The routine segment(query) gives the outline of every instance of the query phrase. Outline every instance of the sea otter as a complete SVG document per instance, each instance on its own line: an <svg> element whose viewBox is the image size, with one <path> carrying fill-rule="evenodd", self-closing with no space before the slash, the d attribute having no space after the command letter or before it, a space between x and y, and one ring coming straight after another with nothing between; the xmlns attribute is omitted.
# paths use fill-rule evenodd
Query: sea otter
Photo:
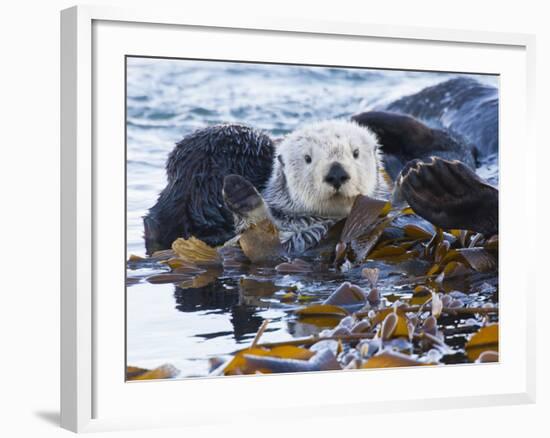
<svg viewBox="0 0 550 438"><path fill-rule="evenodd" d="M147 252L168 248L176 238L194 236L213 246L221 245L232 238L248 222L267 215L280 227L283 241L290 252L299 252L315 244L334 221L348 215L353 197L360 193L377 197L387 192L383 175L385 170L397 183L402 193L418 214L441 227L467 228L486 233L498 232L498 190L484 183L474 172L481 153L491 153L495 148L472 143L472 138L465 139L465 128L461 125L462 132L432 127L406 114L382 111L372 111L354 116L352 121L327 121L303 127L290 134L277 145L269 136L255 129L241 125L219 125L198 130L178 143L168 159L167 166L168 184L144 219L145 237ZM403 104L420 100L425 103L426 93L438 95L448 86L462 97L455 100L454 116L458 121L463 111L471 118L476 107L484 112L478 117L488 122L475 140L486 138L485 131L493 132L499 119L493 116L494 105L470 105L479 93L484 102L488 99L486 87L470 87L466 100L456 79L419 92L419 100L410 95ZM406 112L398 102L390 105L392 110ZM452 181L454 189L445 191L445 181ZM404 105L411 110L418 111L417 107ZM430 108L441 106L437 104L432 101ZM451 92L446 98L453 100L454 96Z"/></svg>
<svg viewBox="0 0 550 438"><path fill-rule="evenodd" d="M399 192L416 213L441 228L469 229L489 236L498 233L498 173L489 172L490 163L496 163L499 144L498 128L499 124L499 112L498 89L468 77L457 77L427 88L365 113L355 115L352 119L375 132L382 146L386 169L397 183ZM485 181L477 173L484 174Z"/></svg>
<svg viewBox="0 0 550 438"><path fill-rule="evenodd" d="M226 204L235 214L238 228L244 228L253 223L269 218L278 228L283 247L288 254L299 254L317 244L334 223L348 215L357 196L361 194L373 197L383 197L388 195L388 185L384 178L381 154L376 136L367 128L361 127L353 121L331 120L306 125L287 136L276 148L276 155L271 176L265 188L261 194L240 175L231 175L225 178L223 193Z"/></svg>
<svg viewBox="0 0 550 438"><path fill-rule="evenodd" d="M356 195L380 196L388 191L382 175L383 167L376 135L352 121L335 120L315 123L291 133L276 146L266 134L244 125L218 125L198 130L178 143L168 158L167 166L168 184L144 220L146 246L149 253L170 247L175 238L194 236L213 246L221 245L230 239L249 222L256 220L251 212L256 205L246 205L246 197L262 193L267 213L279 229L283 244L289 253L299 253L314 245L334 222L348 215ZM233 175L233 179L224 180L228 175Z"/></svg>

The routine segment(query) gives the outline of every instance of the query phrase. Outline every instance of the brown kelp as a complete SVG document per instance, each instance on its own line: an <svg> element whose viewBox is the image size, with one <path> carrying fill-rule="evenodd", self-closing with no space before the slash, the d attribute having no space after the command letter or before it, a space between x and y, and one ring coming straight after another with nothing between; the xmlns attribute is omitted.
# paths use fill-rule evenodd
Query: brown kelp
<svg viewBox="0 0 550 438"><path fill-rule="evenodd" d="M224 276L237 278L242 302L260 308L276 307L285 311L289 335L285 341L262 341L270 329L266 319L250 345L233 353L211 358L211 375L232 375L434 365L498 361L498 236L487 236L467 230L443 230L416 216L410 208L392 208L390 203L360 196L346 222L337 224L318 249L295 259L281 259L279 247L271 241L276 232L248 234L247 252L238 241L221 248L213 248L195 239L177 239L171 250L153 254L151 258L130 258L128 268L150 264L158 271L144 278L130 277L129 287L136 282L146 281L152 284L172 283L180 287L202 287ZM262 264L249 259L250 249L261 254ZM261 238L266 238L271 242L263 249ZM267 263L269 251L278 255ZM323 284L324 294L314 293ZM141 379L156 375L143 372ZM134 368L129 367L128 378L132 378Z"/></svg>

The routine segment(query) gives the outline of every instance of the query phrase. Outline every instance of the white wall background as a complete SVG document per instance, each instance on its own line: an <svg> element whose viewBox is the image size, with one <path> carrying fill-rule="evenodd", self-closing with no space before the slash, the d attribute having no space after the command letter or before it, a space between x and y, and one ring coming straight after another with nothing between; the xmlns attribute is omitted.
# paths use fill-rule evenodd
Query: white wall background
<svg viewBox="0 0 550 438"><path fill-rule="evenodd" d="M73 5L72 1L61 0L4 2L0 16L0 186L1 194L0 233L0 435L8 437L29 436L47 437L69 435L66 431L58 429L59 377L59 140L59 10ZM547 194L550 185L546 180L550 158L547 139L550 66L550 32L546 2L533 0L514 2L467 0L448 2L437 0L409 0L367 1L335 0L330 2L286 0L256 1L236 0L222 1L144 0L95 1L99 4L191 8L216 12L228 17L242 14L395 24L532 33L537 34L537 119L539 154L533 161L533 169L537 168L539 183L539 236L532 230L517 230L538 241L539 257L525 253L518 256L532 257L541 274L548 270L546 252L549 242L543 217L548 217ZM434 434L445 437L502 436L547 436L550 401L547 311L550 307L544 279L539 279L538 316L538 400L536 405L449 411L415 412L396 415L372 415L359 418L307 420L286 425L274 418L274 424L235 424L221 432L207 426L200 430L172 430L111 433L107 436L261 436L265 437L298 436L428 436Z"/></svg>

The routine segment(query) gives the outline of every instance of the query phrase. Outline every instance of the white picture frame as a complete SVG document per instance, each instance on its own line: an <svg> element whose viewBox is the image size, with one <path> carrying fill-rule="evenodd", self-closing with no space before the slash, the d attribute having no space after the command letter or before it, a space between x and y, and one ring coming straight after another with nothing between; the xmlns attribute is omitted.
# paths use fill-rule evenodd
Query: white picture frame
<svg viewBox="0 0 550 438"><path fill-rule="evenodd" d="M223 17L194 15L185 11L141 10L88 6L80 6L61 11L61 426L75 432L200 424L205 421L228 422L235 411L220 408L232 400L231 394L242 393L235 402L246 415L260 417L274 411L292 418L299 416L354 415L412 409L411 400L416 401L414 409L432 409L526 403L535 401L535 364L534 317L535 273L525 260L512 260L513 249L522 244L513 235L514 228L526 223L533 231L536 227L533 211L516 205L518 197L524 205L535 205L536 192L535 173L526 166L524 155L536 153L532 125L534 106L534 35L348 23L248 17L228 22ZM344 373L317 373L313 376L296 375L183 380L176 382L123 383L123 364L118 362L121 336L120 312L121 263L110 273L105 264L125 255L125 248L116 246L120 238L120 184L123 173L116 158L108 164L96 149L109 147L118 158L124 143L117 126L125 102L117 100L123 87L118 76L120 55L157 52L162 56L185 50L165 43L179 33L193 37L193 56L209 49L202 38L232 37L232 53L239 53L239 42L257 39L272 42L294 39L315 53L315 44L329 43L322 56L346 56L336 52L336 48L364 44L383 44L402 54L385 60L384 67L403 68L406 62L432 70L471 71L474 64L478 71L502 74L501 149L501 277L502 285L515 290L518 309L512 322L510 294L503 289L501 320L502 363L465 368L415 370L415 380L431 379L434 387L427 391L411 384L408 370L381 370ZM258 53L253 44L239 58L268 60L287 56L287 62L296 62L301 54L268 49ZM311 397L298 403L280 403L289 387L312 390ZM437 386L450 376L479 381L479 389ZM131 402L140 400L166 400L166 405L147 415ZM357 384L360 378L372 391L339 397L338 387ZM274 395L261 407L245 399L251 390ZM181 401L181 408L164 409L180 395L184 386L187 396L194 395L193 405ZM321 381L332 403L319 405L320 394L314 390ZM405 390L381 392L382 384L391 381ZM512 356L506 343L523 345ZM111 205L117 213L107 219L105 213ZM111 99L112 114L107 117L106 100ZM508 145L520 141L523 148L518 151ZM115 258L100 257L108 248ZM446 56L447 50L456 51L457 56ZM413 58L415 50L427 56ZM382 60L382 50L373 50ZM514 272L522 272L522 282ZM209 416L204 415L208 401ZM217 402L212 401L215 390Z"/></svg>

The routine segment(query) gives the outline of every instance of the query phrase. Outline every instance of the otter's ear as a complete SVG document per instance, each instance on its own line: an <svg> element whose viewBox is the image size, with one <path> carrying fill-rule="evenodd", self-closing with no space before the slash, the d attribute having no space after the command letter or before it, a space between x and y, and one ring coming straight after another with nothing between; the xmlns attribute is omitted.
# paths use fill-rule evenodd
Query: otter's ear
<svg viewBox="0 0 550 438"><path fill-rule="evenodd" d="M277 157L277 159L280 163L283 168L284 166L284 162L282 157L283 156L279 154Z"/></svg>

